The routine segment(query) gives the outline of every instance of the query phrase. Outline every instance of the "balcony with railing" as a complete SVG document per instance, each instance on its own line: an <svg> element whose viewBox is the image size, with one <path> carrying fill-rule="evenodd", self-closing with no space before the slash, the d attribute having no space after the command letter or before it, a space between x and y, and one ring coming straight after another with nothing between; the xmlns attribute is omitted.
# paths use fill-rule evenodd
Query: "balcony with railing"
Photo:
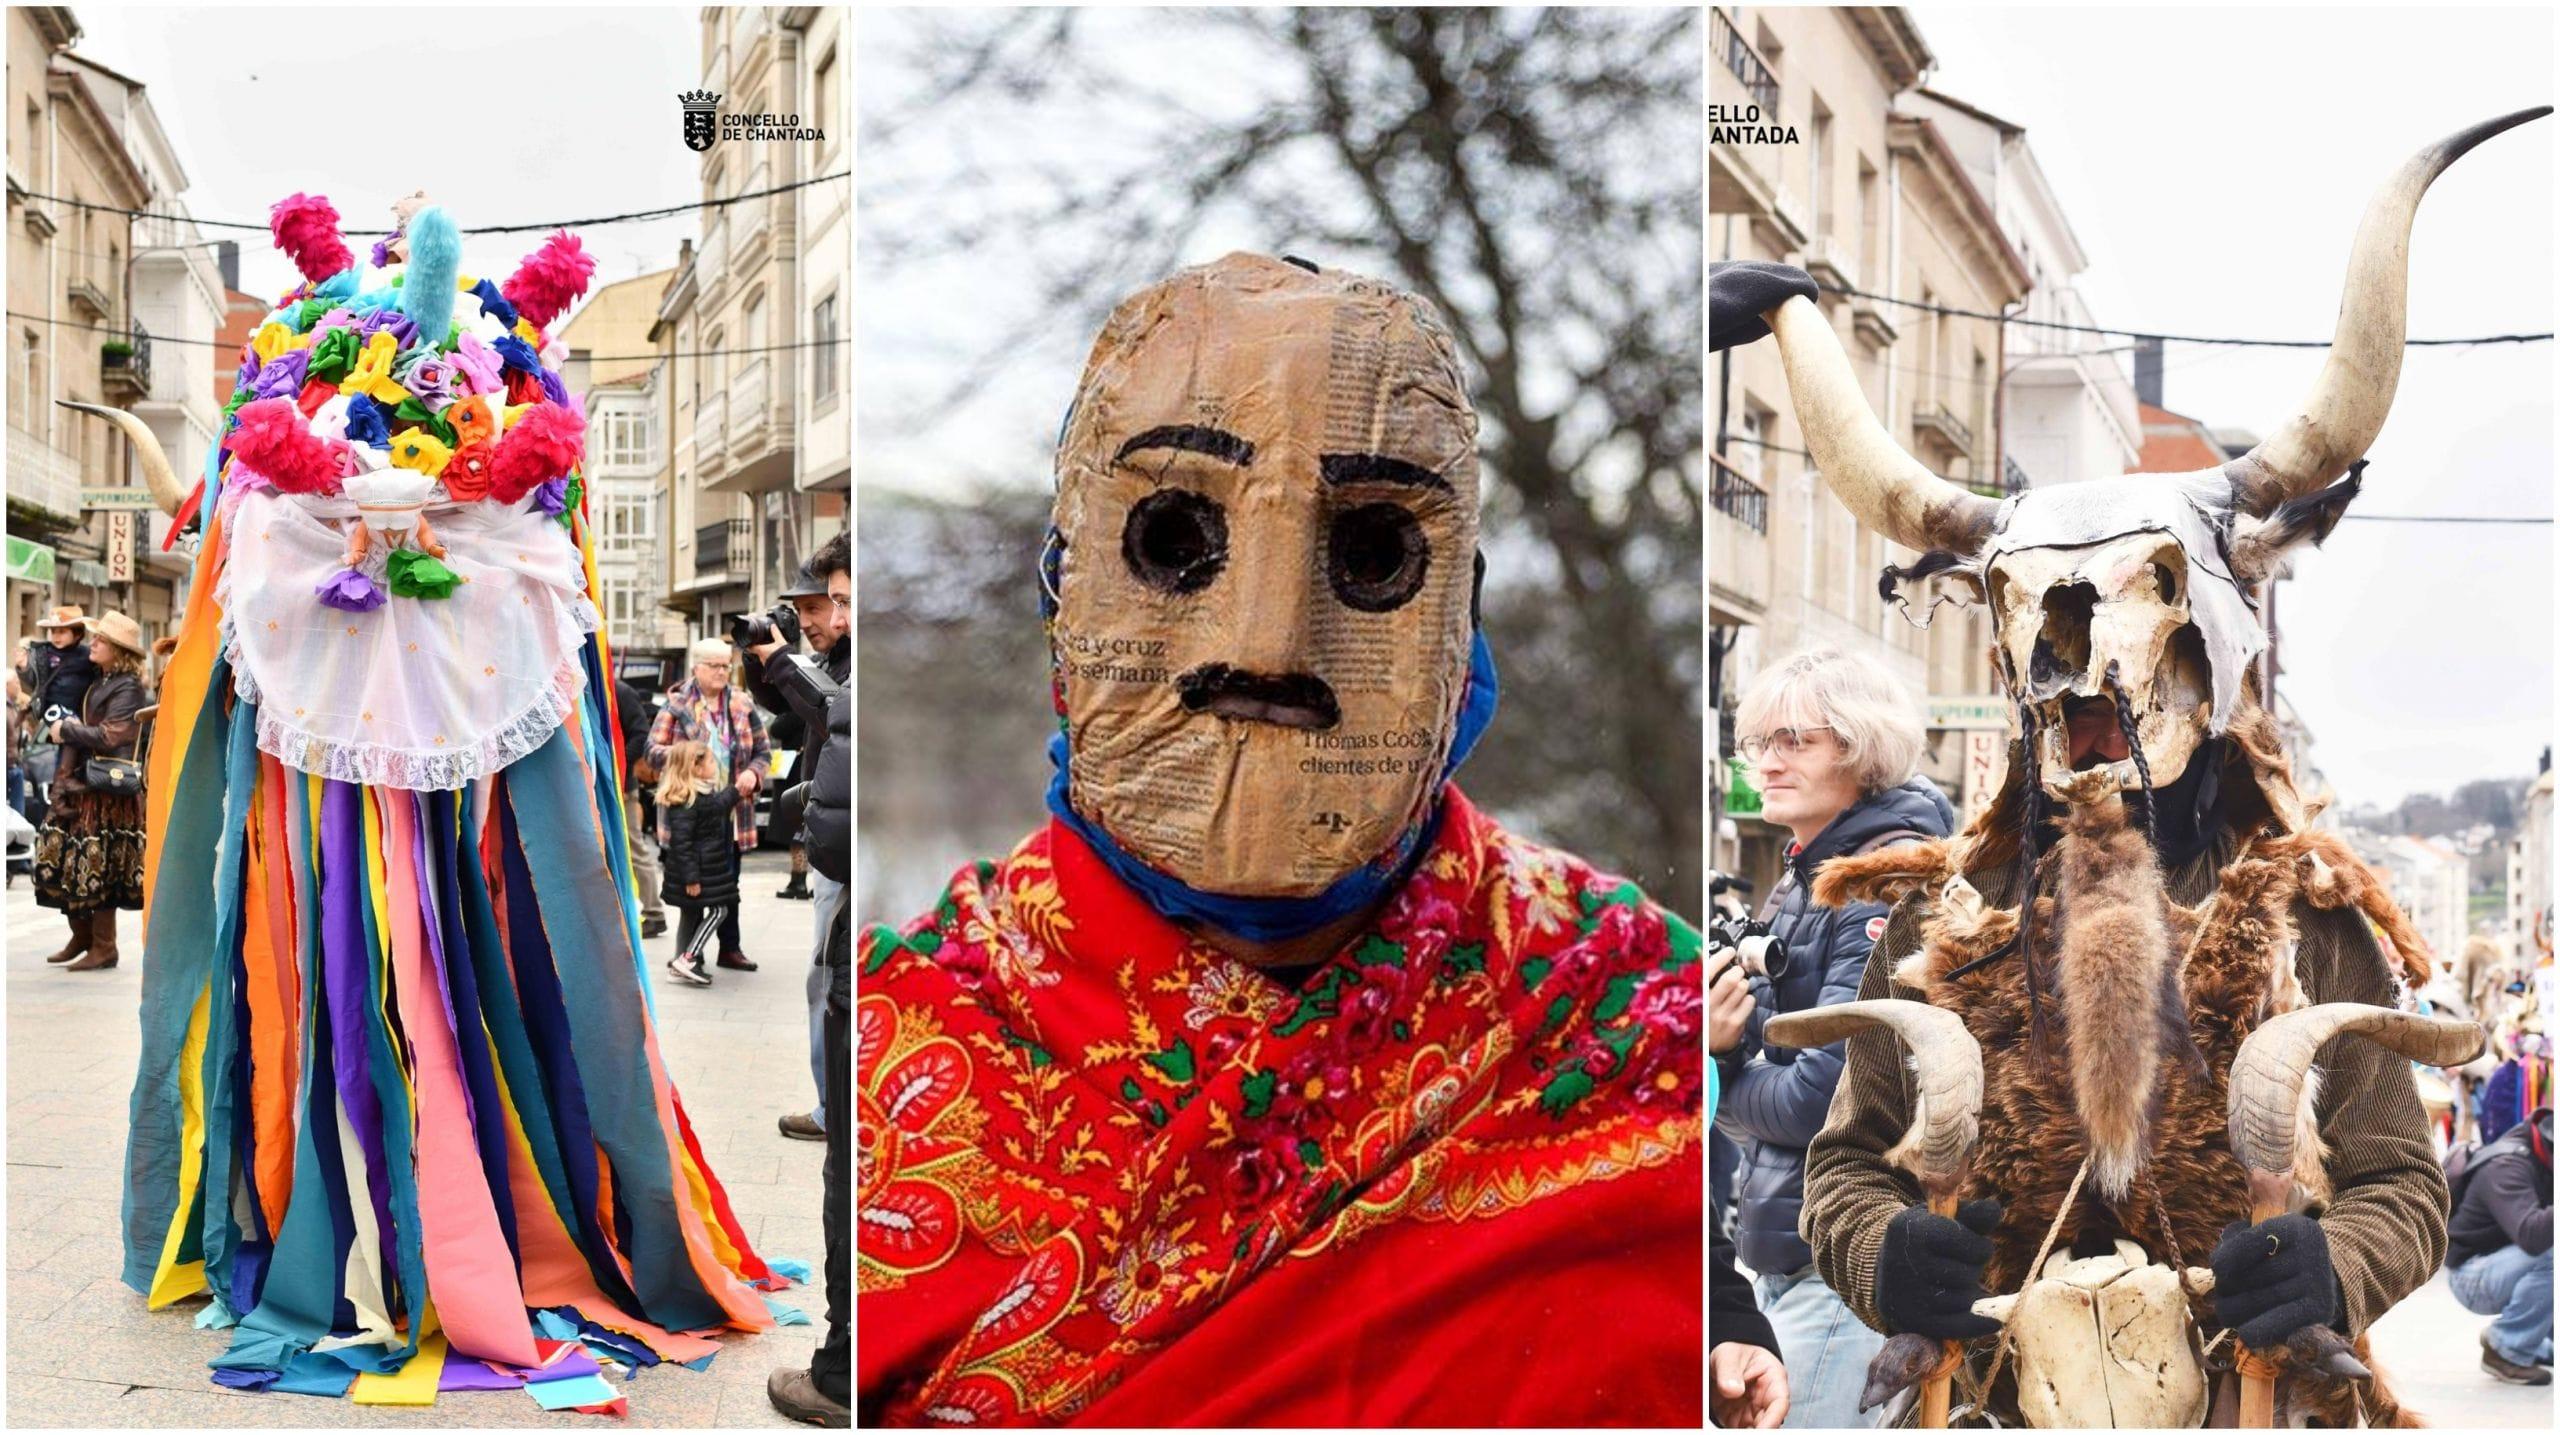
<svg viewBox="0 0 2560 1435"><path fill-rule="evenodd" d="M729 519L702 526L695 533L694 575L697 580L716 579L742 581L750 577L753 553L750 521L744 519Z"/></svg>
<svg viewBox="0 0 2560 1435"><path fill-rule="evenodd" d="M1736 28L1725 9L1711 10L1710 48L1723 66L1740 85L1749 102L1758 106L1765 121L1774 122L1778 108L1778 84L1767 65Z"/></svg>
<svg viewBox="0 0 2560 1435"><path fill-rule="evenodd" d="M1745 470L1723 457L1711 454L1711 510L1708 555L1711 605L1722 621L1754 622L1767 611L1771 586L1771 547L1767 534L1769 521L1768 494Z"/></svg>
<svg viewBox="0 0 2560 1435"><path fill-rule="evenodd" d="M792 478L793 452L798 436L795 381L791 353L784 351L751 355L738 367L726 388L728 414L726 440L717 453L707 446L697 446L702 460L702 485L706 491L751 494L789 487Z"/></svg>
<svg viewBox="0 0 2560 1435"><path fill-rule="evenodd" d="M725 468L726 433L728 397L724 390L706 391L695 411L693 426L693 457L696 470L707 477Z"/></svg>
<svg viewBox="0 0 2560 1435"><path fill-rule="evenodd" d="M751 267L761 259L771 232L771 208L782 196L749 200L729 207L725 212L730 216L733 231L731 241L736 264L742 268ZM735 193L752 194L772 187L773 179L769 162L759 161L748 173Z"/></svg>
<svg viewBox="0 0 2560 1435"><path fill-rule="evenodd" d="M138 320L131 324L127 339L106 341L101 347L102 384L110 401L127 406L149 397L151 381L151 334Z"/></svg>
<svg viewBox="0 0 2560 1435"><path fill-rule="evenodd" d="M730 251L727 220L728 208L723 208L706 224L702 241L696 248L694 262L697 313L713 313L726 293L731 278Z"/></svg>
<svg viewBox="0 0 2560 1435"><path fill-rule="evenodd" d="M1974 450L1973 428L1940 401L1923 400L1915 404L1912 421L1915 436L1925 444L1933 444L1943 450L1942 461L1971 457Z"/></svg>

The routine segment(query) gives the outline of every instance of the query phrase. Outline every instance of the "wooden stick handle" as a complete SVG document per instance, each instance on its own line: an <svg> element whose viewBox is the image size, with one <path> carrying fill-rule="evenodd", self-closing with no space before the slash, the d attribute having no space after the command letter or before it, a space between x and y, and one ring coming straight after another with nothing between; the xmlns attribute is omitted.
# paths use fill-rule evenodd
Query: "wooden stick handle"
<svg viewBox="0 0 2560 1435"><path fill-rule="evenodd" d="M1949 1408L1951 1375L1961 1358L1961 1348L1955 1341L1943 1342L1943 1357L1937 1370L1923 1381L1920 1398L1919 1429L1946 1429ZM1957 1204L1954 1190L1930 1195L1929 1208L1934 1214L1953 1219Z"/></svg>
<svg viewBox="0 0 2560 1435"><path fill-rule="evenodd" d="M2236 1347L2235 1367L2243 1380L2237 1422L2241 1429L2274 1429L2274 1364L2245 1346ZM2251 1172L2251 1219L2253 1225L2285 1213L2287 1177L2277 1176L2268 1180L2269 1173Z"/></svg>

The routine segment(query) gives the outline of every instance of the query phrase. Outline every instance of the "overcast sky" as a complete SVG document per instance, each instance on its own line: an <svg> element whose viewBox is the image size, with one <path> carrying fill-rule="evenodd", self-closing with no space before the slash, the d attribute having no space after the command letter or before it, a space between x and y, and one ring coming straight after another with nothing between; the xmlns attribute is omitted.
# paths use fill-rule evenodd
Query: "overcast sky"
<svg viewBox="0 0 2560 1435"><path fill-rule="evenodd" d="M2100 324L2182 333L2297 339L2330 335L2354 224L2382 178L2418 148L2476 121L2554 100L2552 11L2536 9L1968 9L1921 6L1910 11L1939 63L1932 85L2020 125L2093 264L2082 285ZM2555 527L2435 525L2347 521L2281 594L2285 691L2315 736L2314 756L2346 804L2382 802L2480 777L2528 774L2552 733ZM2554 506L2552 345L2411 350L2355 514L2551 516ZM2456 337L2553 329L2554 118L2490 140L2440 177L2421 206L2411 243L2410 337ZM2214 425L2270 433L2309 389L2323 352L2169 346L2165 405Z"/></svg>
<svg viewBox="0 0 2560 1435"><path fill-rule="evenodd" d="M73 11L84 32L78 51L144 84L192 185L184 198L196 218L264 222L269 205L296 190L327 195L351 231L390 228L390 203L422 186L465 230L464 272L505 278L542 234L471 237L473 226L581 218L682 203L700 196L699 157L681 143L679 93L702 86L701 26L695 6L430 11L408 6L286 9L82 6ZM692 215L577 230L597 265L596 286L674 265L679 240L698 232ZM263 233L209 229L204 237L241 241L243 290L272 300L300 278Z"/></svg>

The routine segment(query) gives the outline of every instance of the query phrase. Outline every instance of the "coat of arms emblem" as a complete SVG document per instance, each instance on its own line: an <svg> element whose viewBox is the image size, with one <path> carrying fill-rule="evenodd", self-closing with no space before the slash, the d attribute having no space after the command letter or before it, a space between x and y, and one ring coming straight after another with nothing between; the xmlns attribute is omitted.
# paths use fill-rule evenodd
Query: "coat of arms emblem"
<svg viewBox="0 0 2560 1435"><path fill-rule="evenodd" d="M681 93L683 139L688 148L696 152L708 152L716 137L717 106L722 94L705 90Z"/></svg>

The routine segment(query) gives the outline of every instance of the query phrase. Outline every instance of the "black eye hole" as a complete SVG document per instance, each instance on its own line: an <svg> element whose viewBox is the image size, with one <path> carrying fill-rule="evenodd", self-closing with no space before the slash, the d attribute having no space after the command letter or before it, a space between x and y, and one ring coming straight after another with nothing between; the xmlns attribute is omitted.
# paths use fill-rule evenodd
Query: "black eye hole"
<svg viewBox="0 0 2560 1435"><path fill-rule="evenodd" d="M1190 490L1162 489L1134 504L1123 527L1123 556L1135 577L1149 586L1168 593L1192 593L1207 587L1222 569L1227 556L1227 530L1222 508L1213 500Z"/></svg>
<svg viewBox="0 0 2560 1435"><path fill-rule="evenodd" d="M1420 590L1429 567L1429 544L1418 519L1402 505L1382 501L1351 508L1334 517L1329 537L1329 578L1338 597L1349 607L1366 612L1386 612L1404 605Z"/></svg>
<svg viewBox="0 0 2560 1435"><path fill-rule="evenodd" d="M2177 576L2167 563L2154 560L2152 567L2160 598L2165 603L2175 603L2178 595Z"/></svg>

